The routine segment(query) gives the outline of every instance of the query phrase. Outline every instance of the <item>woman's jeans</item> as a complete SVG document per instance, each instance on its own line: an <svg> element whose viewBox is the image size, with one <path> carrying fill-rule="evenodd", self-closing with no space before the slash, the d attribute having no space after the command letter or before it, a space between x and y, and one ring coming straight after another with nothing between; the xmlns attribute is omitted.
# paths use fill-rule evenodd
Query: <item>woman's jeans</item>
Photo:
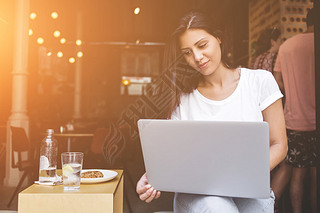
<svg viewBox="0 0 320 213"><path fill-rule="evenodd" d="M270 193L270 198L264 199L240 198L223 197L217 196L200 195L192 194L176 193L174 199L174 212L177 213L274 213L274 207L275 197L272 189Z"/></svg>

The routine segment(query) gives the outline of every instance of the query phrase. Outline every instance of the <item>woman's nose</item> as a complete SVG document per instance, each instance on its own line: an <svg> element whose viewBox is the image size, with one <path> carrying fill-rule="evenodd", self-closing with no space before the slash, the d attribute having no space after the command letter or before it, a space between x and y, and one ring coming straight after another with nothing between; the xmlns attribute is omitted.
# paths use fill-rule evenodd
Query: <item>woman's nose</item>
<svg viewBox="0 0 320 213"><path fill-rule="evenodd" d="M194 57L195 61L199 62L203 59L203 55L201 51L194 51Z"/></svg>

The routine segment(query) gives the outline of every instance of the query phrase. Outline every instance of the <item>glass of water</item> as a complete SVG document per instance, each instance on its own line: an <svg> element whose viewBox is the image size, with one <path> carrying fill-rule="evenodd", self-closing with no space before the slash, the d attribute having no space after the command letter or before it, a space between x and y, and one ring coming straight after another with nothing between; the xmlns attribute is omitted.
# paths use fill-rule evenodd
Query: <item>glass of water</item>
<svg viewBox="0 0 320 213"><path fill-rule="evenodd" d="M83 161L83 156L85 155L81 152L66 152L61 154L62 170L62 171L64 190L69 191L80 190L81 173Z"/></svg>

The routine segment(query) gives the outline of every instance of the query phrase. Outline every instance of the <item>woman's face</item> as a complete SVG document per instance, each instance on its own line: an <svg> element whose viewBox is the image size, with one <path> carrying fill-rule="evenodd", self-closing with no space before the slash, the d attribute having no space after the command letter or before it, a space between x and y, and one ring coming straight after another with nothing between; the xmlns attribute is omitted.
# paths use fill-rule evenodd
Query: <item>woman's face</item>
<svg viewBox="0 0 320 213"><path fill-rule="evenodd" d="M220 45L221 41L205 31L201 29L189 29L181 35L179 39L181 52L184 54L184 57L188 64L203 75L209 75L213 73L221 64L221 50Z"/></svg>

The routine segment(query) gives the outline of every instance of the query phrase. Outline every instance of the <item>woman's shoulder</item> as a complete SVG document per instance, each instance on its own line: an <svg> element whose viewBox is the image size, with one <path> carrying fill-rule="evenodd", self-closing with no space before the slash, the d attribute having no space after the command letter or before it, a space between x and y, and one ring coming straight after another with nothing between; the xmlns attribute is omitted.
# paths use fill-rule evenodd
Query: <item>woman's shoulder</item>
<svg viewBox="0 0 320 213"><path fill-rule="evenodd" d="M243 77L243 81L246 82L247 85L254 85L259 88L261 86L258 86L265 83L263 82L270 81L273 77L272 73L266 70L260 69L255 69L241 68L241 76Z"/></svg>
<svg viewBox="0 0 320 213"><path fill-rule="evenodd" d="M272 76L272 73L269 71L261 69L253 69L245 68L241 68L241 74L242 74L247 77L252 78L252 77L257 78L264 78L268 76Z"/></svg>

